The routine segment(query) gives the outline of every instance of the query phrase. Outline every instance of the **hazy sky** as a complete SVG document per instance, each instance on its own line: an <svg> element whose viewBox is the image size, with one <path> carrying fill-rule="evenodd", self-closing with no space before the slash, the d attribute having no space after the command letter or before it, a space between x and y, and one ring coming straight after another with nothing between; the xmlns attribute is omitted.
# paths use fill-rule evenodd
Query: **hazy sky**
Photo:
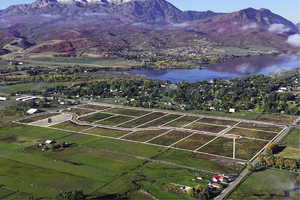
<svg viewBox="0 0 300 200"><path fill-rule="evenodd" d="M183 10L200 10L198 11L210 10L220 12L231 12L250 7L257 8L266 8L271 10L276 13L281 15L295 22L300 22L300 0L167 0L172 3L179 8ZM17 4L31 2L35 0L0 0L0 9L6 8L8 6L13 4Z"/></svg>

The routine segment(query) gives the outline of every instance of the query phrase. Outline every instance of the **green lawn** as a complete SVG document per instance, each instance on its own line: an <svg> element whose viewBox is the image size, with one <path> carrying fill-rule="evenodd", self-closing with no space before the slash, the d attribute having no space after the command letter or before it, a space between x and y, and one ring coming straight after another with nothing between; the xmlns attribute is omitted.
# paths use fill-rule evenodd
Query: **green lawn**
<svg viewBox="0 0 300 200"><path fill-rule="evenodd" d="M292 200L299 200L300 191L290 193L291 197L289 198L284 197L284 190L293 189L293 185L298 181L300 181L300 174L291 173L287 171L279 170L275 170L269 169L269 170L257 172L249 176L232 194L228 199L237 200L245 199L254 200L283 200L287 199Z"/></svg>
<svg viewBox="0 0 300 200"><path fill-rule="evenodd" d="M296 128L292 129L289 133L283 140L284 143L289 146L294 146L300 148L300 130L299 128Z"/></svg>

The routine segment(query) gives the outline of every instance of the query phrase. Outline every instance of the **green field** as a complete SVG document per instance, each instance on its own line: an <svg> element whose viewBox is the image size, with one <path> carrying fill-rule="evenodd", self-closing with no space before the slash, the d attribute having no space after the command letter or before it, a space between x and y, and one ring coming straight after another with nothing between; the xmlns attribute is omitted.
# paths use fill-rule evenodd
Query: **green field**
<svg viewBox="0 0 300 200"><path fill-rule="evenodd" d="M102 113L100 112L98 113L97 113L83 117L79 118L79 120L88 122L92 123L96 121L104 119L110 117L114 116L106 113Z"/></svg>
<svg viewBox="0 0 300 200"><path fill-rule="evenodd" d="M255 200L298 200L300 195L300 191L291 192L290 195L292 195L288 198L284 196L284 190L293 189L295 183L300 181L300 176L299 174L281 170L275 170L269 169L264 171L256 172L251 175L232 193L229 199L236 200L246 199Z"/></svg>
<svg viewBox="0 0 300 200"><path fill-rule="evenodd" d="M287 146L283 151L276 155L286 158L298 159L296 160L300 159L300 149L299 147Z"/></svg>
<svg viewBox="0 0 300 200"><path fill-rule="evenodd" d="M238 123L237 121L224 120L209 118L203 118L199 120L198 121L200 122L212 124L221 125L226 125L224 126L228 125L232 126Z"/></svg>
<svg viewBox="0 0 300 200"><path fill-rule="evenodd" d="M168 146L188 136L192 134L190 133L176 131L172 131L168 133L167 134L150 141L150 143L154 143L155 144Z"/></svg>
<svg viewBox="0 0 300 200"><path fill-rule="evenodd" d="M124 135L130 133L127 131L122 131L113 129L101 128L92 128L94 129L90 129L84 132L97 135L99 135L113 137L120 137Z"/></svg>
<svg viewBox="0 0 300 200"><path fill-rule="evenodd" d="M140 128L149 127L155 127L160 126L169 122L176 119L177 118L181 116L181 115L170 114L168 115L163 117L159 119L146 124Z"/></svg>
<svg viewBox="0 0 300 200"><path fill-rule="evenodd" d="M192 116L191 116L185 116L181 118L167 124L164 126L178 127L182 127L200 118Z"/></svg>
<svg viewBox="0 0 300 200"><path fill-rule="evenodd" d="M277 135L277 133L267 132L256 130L245 129L239 128L235 128L231 130L226 134L231 134L238 135L246 137L253 138L269 140L273 138Z"/></svg>
<svg viewBox="0 0 300 200"><path fill-rule="evenodd" d="M153 138L166 132L168 130L150 130L148 131L138 131L131 134L125 137L124 138L124 139L136 141L145 142Z"/></svg>
<svg viewBox="0 0 300 200"><path fill-rule="evenodd" d="M150 114L149 114L143 117L136 119L132 121L130 121L124 124L120 125L122 127L129 128L133 128L144 124L148 122L156 119L165 115L166 115L165 113L155 112Z"/></svg>
<svg viewBox="0 0 300 200"><path fill-rule="evenodd" d="M163 187L167 183L175 183L190 186L199 184L192 181L195 176L200 176L205 179L201 184L207 184L208 179L211 175L210 173L191 170L176 166L146 161L135 156L142 156L146 158L152 158L203 169L210 170L221 173L230 172L234 172L233 168L222 164L213 159L196 154L177 150L168 150L160 147L117 140L74 133L46 128L15 125L17 126L6 127L0 128L0 171L1 176L0 183L0 196L5 195L11 191L15 192L5 198L13 200L26 199L32 195L36 198L42 197L47 198L52 198L58 193L64 191L68 191L77 189L82 190L87 194L91 194L104 196L119 193L124 193L130 191L130 196L138 198L142 195L138 192L140 187L159 199L170 199L191 200L191 198L185 195L178 195L166 192ZM74 143L76 146L59 151L49 151L43 152L33 145L45 140L50 139L60 142Z"/></svg>
<svg viewBox="0 0 300 200"><path fill-rule="evenodd" d="M239 124L238 123L238 127L253 129L264 131L268 131L279 132L283 129L283 127L273 126L261 124L249 123L243 122Z"/></svg>
<svg viewBox="0 0 300 200"><path fill-rule="evenodd" d="M131 109L117 108L113 108L105 111L107 112L117 114L126 115L136 117L142 116L147 114L151 112L149 111L139 110L135 109Z"/></svg>
<svg viewBox="0 0 300 200"><path fill-rule="evenodd" d="M232 157L233 155L233 139L226 138L220 137L218 138L212 142L205 146L199 150L197 151L202 152L203 152L212 154L224 156L228 157Z"/></svg>
<svg viewBox="0 0 300 200"><path fill-rule="evenodd" d="M255 140L242 138L243 139L240 139L236 140L236 158L247 160L251 159L254 155L264 147L268 142L266 141Z"/></svg>
<svg viewBox="0 0 300 200"><path fill-rule="evenodd" d="M300 148L300 129L298 128L293 128L283 140L284 143L289 146L294 146L298 148Z"/></svg>
<svg viewBox="0 0 300 200"><path fill-rule="evenodd" d="M215 138L216 137L212 136L201 134L196 134L176 144L175 147L184 149L193 150L194 150L198 148Z"/></svg>
<svg viewBox="0 0 300 200"><path fill-rule="evenodd" d="M86 129L91 128L91 126L83 125L85 126L81 125L78 125L70 121L67 121L53 126L52 127L66 130L75 131L81 131Z"/></svg>
<svg viewBox="0 0 300 200"><path fill-rule="evenodd" d="M96 122L99 124L106 125L115 126L128 121L134 119L133 117L126 116L120 115L119 116L115 116L108 119L102 120L100 122Z"/></svg>
<svg viewBox="0 0 300 200"><path fill-rule="evenodd" d="M216 126L212 125L204 124L198 122L194 122L194 123L186 127L187 128L201 131L214 133L218 133L223 130L227 128L223 126Z"/></svg>

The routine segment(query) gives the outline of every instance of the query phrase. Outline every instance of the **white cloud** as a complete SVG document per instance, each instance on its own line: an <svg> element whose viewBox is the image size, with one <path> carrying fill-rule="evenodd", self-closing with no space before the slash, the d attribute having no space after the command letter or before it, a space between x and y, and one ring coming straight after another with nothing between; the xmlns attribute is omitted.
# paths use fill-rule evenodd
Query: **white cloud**
<svg viewBox="0 0 300 200"><path fill-rule="evenodd" d="M270 26L268 30L271 32L282 34L283 33L291 31L289 30L291 29L287 27L283 24L274 24L270 25Z"/></svg>
<svg viewBox="0 0 300 200"><path fill-rule="evenodd" d="M295 34L290 36L289 35L287 42L289 44L295 47L300 47L300 34Z"/></svg>
<svg viewBox="0 0 300 200"><path fill-rule="evenodd" d="M259 27L258 26L256 23L251 23L246 25L245 25L240 28L243 30L255 29Z"/></svg>

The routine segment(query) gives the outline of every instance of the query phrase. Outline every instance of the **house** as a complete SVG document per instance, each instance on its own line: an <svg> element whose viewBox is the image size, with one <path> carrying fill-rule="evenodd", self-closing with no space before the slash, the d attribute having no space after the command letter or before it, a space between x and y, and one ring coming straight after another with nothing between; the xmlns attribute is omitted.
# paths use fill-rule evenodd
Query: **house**
<svg viewBox="0 0 300 200"><path fill-rule="evenodd" d="M229 111L229 113L235 113L237 111L233 108L230 108Z"/></svg>
<svg viewBox="0 0 300 200"><path fill-rule="evenodd" d="M219 189L223 189L223 186L221 184L217 183L209 183L208 186L212 188Z"/></svg>
<svg viewBox="0 0 300 200"><path fill-rule="evenodd" d="M56 142L52 140L46 140L45 143L47 145L51 144L55 144Z"/></svg>
<svg viewBox="0 0 300 200"><path fill-rule="evenodd" d="M6 101L8 99L5 97L0 97L0 101Z"/></svg>
<svg viewBox="0 0 300 200"><path fill-rule="evenodd" d="M39 112L39 110L34 108L32 108L30 109L26 112L28 115L31 115Z"/></svg>

